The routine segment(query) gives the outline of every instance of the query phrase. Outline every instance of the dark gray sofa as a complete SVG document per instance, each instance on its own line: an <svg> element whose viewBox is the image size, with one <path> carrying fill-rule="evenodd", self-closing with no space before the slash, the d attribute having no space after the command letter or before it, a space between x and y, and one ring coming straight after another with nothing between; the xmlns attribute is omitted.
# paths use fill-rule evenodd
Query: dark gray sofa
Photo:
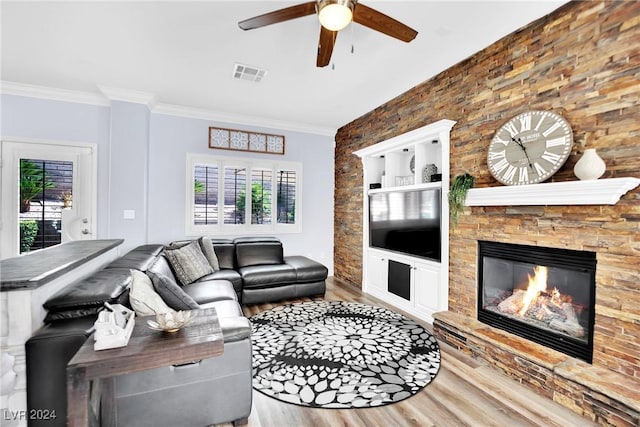
<svg viewBox="0 0 640 427"><path fill-rule="evenodd" d="M243 315L239 301L249 304L303 296L322 295L325 291L326 267L305 257L284 257L281 243L275 238L256 237L212 241L221 269L181 288L202 307L216 307L224 338L224 354L193 366L169 367L115 378L116 418L119 426L142 425L207 425L228 422L243 423L251 411L251 360L250 323ZM151 244L137 247L90 277L69 286L43 304L48 312L45 326L35 332L25 345L27 362L27 405L29 410L43 409L56 410L58 418L45 424L34 419L29 422L29 426L66 424L66 364L89 336L88 332L104 302L128 304L128 290L131 278L130 269L160 273L174 278L173 270L163 254L165 246Z"/></svg>

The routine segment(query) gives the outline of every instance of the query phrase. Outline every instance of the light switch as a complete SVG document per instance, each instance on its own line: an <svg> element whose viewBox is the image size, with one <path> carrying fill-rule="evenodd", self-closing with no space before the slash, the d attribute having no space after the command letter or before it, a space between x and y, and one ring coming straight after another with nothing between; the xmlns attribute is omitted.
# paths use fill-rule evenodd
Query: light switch
<svg viewBox="0 0 640 427"><path fill-rule="evenodd" d="M123 213L123 218L126 219L135 219L135 210L124 210Z"/></svg>

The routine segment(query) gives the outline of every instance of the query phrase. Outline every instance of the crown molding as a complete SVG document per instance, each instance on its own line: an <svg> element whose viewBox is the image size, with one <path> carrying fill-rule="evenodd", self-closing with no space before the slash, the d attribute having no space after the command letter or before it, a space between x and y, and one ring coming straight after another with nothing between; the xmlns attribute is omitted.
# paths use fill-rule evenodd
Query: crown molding
<svg viewBox="0 0 640 427"><path fill-rule="evenodd" d="M246 115L222 112L205 109L160 103L153 108L153 113L220 122L270 128L281 130L285 130L334 137L338 129L329 127L317 126L309 124L278 120L268 118Z"/></svg>
<svg viewBox="0 0 640 427"><path fill-rule="evenodd" d="M156 95L151 93L129 89L117 88L101 85L97 85L97 86L104 96L111 101L119 101L140 104L146 105L152 111L156 103L157 99Z"/></svg>
<svg viewBox="0 0 640 427"><path fill-rule="evenodd" d="M337 132L336 128L320 126L304 123L273 119L248 115L237 114L157 102L156 95L146 92L111 87L102 85L97 85L102 94L69 90L5 81L0 81L0 94L5 94L58 101L78 103L101 106L110 106L112 101L118 101L142 104L146 105L152 113L220 122L276 129L334 137Z"/></svg>
<svg viewBox="0 0 640 427"><path fill-rule="evenodd" d="M109 100L100 94L89 92L85 92L34 85L2 80L0 83L0 93L3 94L27 97L67 102L77 103L100 106L109 106Z"/></svg>

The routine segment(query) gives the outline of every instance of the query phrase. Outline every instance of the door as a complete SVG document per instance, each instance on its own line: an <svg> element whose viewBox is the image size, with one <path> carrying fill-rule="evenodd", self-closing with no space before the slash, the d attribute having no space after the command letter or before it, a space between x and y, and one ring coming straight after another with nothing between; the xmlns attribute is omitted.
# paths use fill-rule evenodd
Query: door
<svg viewBox="0 0 640 427"><path fill-rule="evenodd" d="M93 230L95 225L97 176L96 172L97 152L95 144L70 143L13 139L3 139L1 148L2 160L1 211L2 221L0 228L2 235L0 251L0 259L10 258L22 253L40 249L71 240L89 239L96 238Z"/></svg>
<svg viewBox="0 0 640 427"><path fill-rule="evenodd" d="M439 266L431 266L427 264L416 263L414 274L414 294L415 292L414 304L415 308L431 316L435 312L442 310L440 299L440 277Z"/></svg>

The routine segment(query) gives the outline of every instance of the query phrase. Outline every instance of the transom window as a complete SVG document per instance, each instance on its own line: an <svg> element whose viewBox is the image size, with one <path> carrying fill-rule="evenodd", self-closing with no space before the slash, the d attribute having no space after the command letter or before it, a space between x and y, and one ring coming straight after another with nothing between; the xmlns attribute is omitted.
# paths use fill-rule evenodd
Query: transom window
<svg viewBox="0 0 640 427"><path fill-rule="evenodd" d="M299 214L301 194L300 190L302 167L301 163L227 157L223 157L187 154L187 195L186 230L188 235L196 235L235 232L301 232L301 225Z"/></svg>

